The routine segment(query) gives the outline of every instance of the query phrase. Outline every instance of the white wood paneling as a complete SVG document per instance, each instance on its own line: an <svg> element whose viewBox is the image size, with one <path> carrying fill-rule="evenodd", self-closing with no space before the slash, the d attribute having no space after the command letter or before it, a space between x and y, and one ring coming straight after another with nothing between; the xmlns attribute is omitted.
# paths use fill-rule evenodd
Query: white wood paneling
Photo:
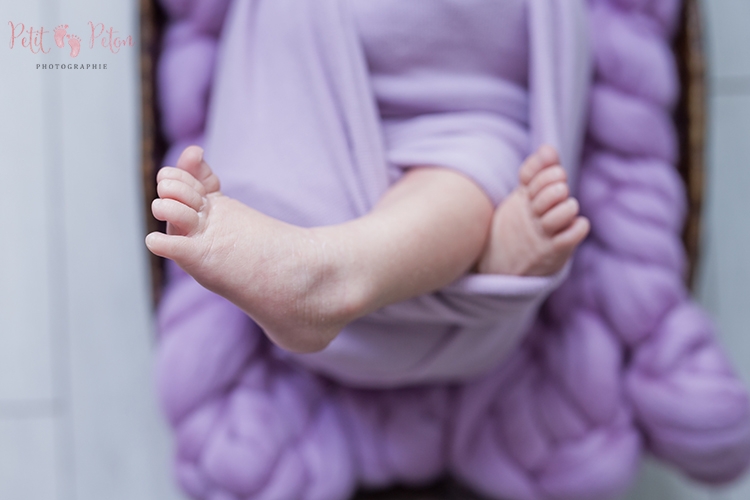
<svg viewBox="0 0 750 500"><path fill-rule="evenodd" d="M18 42L12 51L8 42L11 27L6 22L29 24L40 21L40 7L36 1L11 3L3 10L5 25L0 61L0 87L4 96L0 101L0 149L3 155L0 199L0 409L3 401L49 400L54 397L52 358L50 299L50 253L55 251L54 242L50 240L49 227L48 173L46 168L44 146L46 139L46 111L43 105L43 77L32 65L38 59Z"/></svg>
<svg viewBox="0 0 750 500"><path fill-rule="evenodd" d="M748 52L750 45L750 31L747 26L750 21L750 0L702 0L708 31L707 46L709 50L711 72L714 77L729 78L750 76L750 58Z"/></svg>
<svg viewBox="0 0 750 500"><path fill-rule="evenodd" d="M56 439L56 423L53 417L41 418L10 418L0 419L0 445L3 450L0 454L0 498L11 500L62 500L59 485L59 470L57 466L58 446ZM7 453L10 449L14 453Z"/></svg>
<svg viewBox="0 0 750 500"><path fill-rule="evenodd" d="M711 128L711 148L707 184L705 220L705 250L703 276L707 281L701 283L700 296L705 299L706 306L711 308L718 322L723 340L737 368L746 382L750 383L750 198L750 140L750 95L730 95L712 97Z"/></svg>
<svg viewBox="0 0 750 500"><path fill-rule="evenodd" d="M76 126L61 128L61 163L64 174L64 224L67 244L69 349L70 418L74 440L72 452L76 470L75 500L162 500L173 496L167 434L156 409L151 355L154 344L143 232L139 156L139 108L138 47L124 47L116 55L97 44L92 50L87 43L75 62L107 65L107 69L61 73L61 115ZM131 36L137 40L137 1L112 2L61 0L59 14L76 31L90 34L89 21L112 27L122 37Z"/></svg>
<svg viewBox="0 0 750 500"><path fill-rule="evenodd" d="M622 500L713 500L715 492L711 489L693 482L662 464L652 459L648 459L642 464L638 480L629 493L622 498Z"/></svg>
<svg viewBox="0 0 750 500"><path fill-rule="evenodd" d="M0 403L0 499L39 500L166 500L179 498L172 483L169 435L158 412L152 376L154 338L143 235L139 170L139 84L137 46L124 48L117 54L89 46L90 22L101 23L137 41L137 1L105 2L69 0L0 1L0 18L45 27L49 54L42 56L0 45L0 150L4 155L0 188ZM70 48L52 47L51 29L62 24L82 39L82 50L77 58L70 58ZM35 63L107 64L107 70L35 70Z"/></svg>

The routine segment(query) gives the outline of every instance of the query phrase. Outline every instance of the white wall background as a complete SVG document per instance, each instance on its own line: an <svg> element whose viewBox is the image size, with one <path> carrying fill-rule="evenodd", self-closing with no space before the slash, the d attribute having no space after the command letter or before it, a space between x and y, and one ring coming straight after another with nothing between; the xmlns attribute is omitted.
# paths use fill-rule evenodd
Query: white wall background
<svg viewBox="0 0 750 500"><path fill-rule="evenodd" d="M0 500L169 500L179 498L171 486L169 438L156 408L152 379L153 336L142 225L139 177L137 46L115 55L85 46L75 63L108 63L107 71L36 70L34 64L72 62L67 51L55 48L44 56L9 47L10 21L51 29L66 22L73 33L88 34L87 21L102 22L126 35L138 36L136 0L0 0L0 144L2 181L0 185ZM697 296L716 318L737 368L750 385L750 44L750 0L704 0L711 68L711 126L704 251ZM722 490L696 486L661 466L649 461L628 500L747 500L750 496L750 479Z"/></svg>
<svg viewBox="0 0 750 500"><path fill-rule="evenodd" d="M152 379L152 329L141 216L138 137L139 105L136 46L113 55L102 48L88 49L89 21L106 23L125 35L138 36L136 0L0 0L0 173L0 434L0 500L166 500L177 497L172 491L168 439L156 407ZM51 33L44 36L49 55L34 54L18 46L10 51L10 21L52 31L58 24L69 24L69 31L82 36L84 47L76 59L54 45ZM107 63L108 70L35 70L36 63Z"/></svg>

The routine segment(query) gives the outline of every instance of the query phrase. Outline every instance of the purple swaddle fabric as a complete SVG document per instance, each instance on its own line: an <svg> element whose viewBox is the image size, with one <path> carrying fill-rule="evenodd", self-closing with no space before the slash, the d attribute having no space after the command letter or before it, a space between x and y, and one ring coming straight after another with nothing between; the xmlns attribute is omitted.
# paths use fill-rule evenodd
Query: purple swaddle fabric
<svg viewBox="0 0 750 500"><path fill-rule="evenodd" d="M500 367L470 383L376 390L356 389L323 379L285 359L237 307L197 286L192 279L171 265L161 310L158 379L163 405L177 437L177 479L188 494L200 499L344 499L358 483L370 485L425 482L448 470L485 494L508 499L607 499L627 487L644 448L700 480L717 483L738 476L750 458L750 431L747 396L717 344L710 321L689 299L681 280L684 257L679 239L684 209L684 191L674 168L677 141L668 115L677 93L676 72L668 44L680 2L660 0L602 0L589 2L595 79L589 95L588 136L577 192L584 212L592 221L592 235L578 252L567 280L551 295L526 341ZM203 143L221 26L229 1L163 0L170 19L159 75L165 132L173 145L167 164L189 143ZM532 18L531 25L565 20L565 4L533 0L543 14ZM539 138L560 145L576 141L567 127L546 124L535 129ZM556 55L559 71L576 72L567 54L574 49L563 44ZM583 108L582 103L534 101L545 109ZM335 2L321 1L316 16L335 15ZM540 74L551 70L549 63L534 61Z"/></svg>
<svg viewBox="0 0 750 500"><path fill-rule="evenodd" d="M505 80L500 71L488 72L492 53L478 55L471 68L448 66L436 50L421 58L418 71L411 67L415 57L384 56L378 68L369 67L358 45L360 39L352 21L362 4L331 2L308 9L295 0L277 0L273 3L234 2L222 34L221 59L214 73L213 95L206 135L206 157L223 183L225 193L284 222L305 226L333 224L365 215L399 174L401 165L438 165L453 168L475 179L492 198L503 198L515 185L503 186L502 177L516 176L529 144L527 90ZM492 369L516 347L547 295L559 284L565 272L549 277L483 276L470 274L437 292L388 306L351 323L320 353L288 354L300 364L350 386L381 388L428 382L464 380ZM474 6L453 7L442 14L451 19L462 13L463 26L484 24L499 4L484 1ZM425 12L436 13L432 0L410 2L408 10L397 1L374 4L384 14L408 11L421 22ZM428 51L444 40L442 35L425 29L421 35ZM450 39L450 45L460 54L474 50ZM418 74L419 103L409 100L415 93L414 73ZM377 50L383 44L370 41L364 49ZM379 120L386 100L389 119ZM263 42L248 43L248 32ZM508 117L507 108L515 109L519 116ZM410 69L394 75L394 66ZM522 13L525 0L515 0Z"/></svg>

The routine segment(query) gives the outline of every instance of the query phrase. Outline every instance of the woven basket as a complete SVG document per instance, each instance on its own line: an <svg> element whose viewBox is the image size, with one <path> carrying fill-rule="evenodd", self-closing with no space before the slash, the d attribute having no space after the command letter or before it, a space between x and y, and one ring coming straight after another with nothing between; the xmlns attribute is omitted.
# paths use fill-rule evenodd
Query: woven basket
<svg viewBox="0 0 750 500"><path fill-rule="evenodd" d="M687 285L692 285L698 258L701 223L701 209L704 187L704 157L706 121L705 76L706 71L703 47L700 9L697 0L685 0L679 32L674 45L674 51L678 63L682 92L674 117L679 132L681 160L678 167L685 184L688 200L688 215L683 235L683 241L689 260L689 267L686 274ZM156 196L155 176L166 149L166 144L160 132L160 123L156 95L155 71L159 53L161 29L165 18L154 0L141 0L141 56L140 60L142 95L142 174L144 194L144 214L148 231L164 230L163 225L151 217L150 204ZM477 497L466 491L450 479L446 479L426 489L412 490L401 488L379 493L362 493L355 498L359 500L469 500ZM154 303L157 304L160 296L163 276L163 260L151 255L151 273Z"/></svg>
<svg viewBox="0 0 750 500"><path fill-rule="evenodd" d="M686 0L682 15L680 30L675 41L674 49L677 60L682 88L679 104L674 114L680 141L680 161L678 168L685 182L688 201L688 214L683 234L683 240L689 260L689 269L686 277L688 284L692 287L698 262L701 228L702 205L704 193L706 119L706 66L704 52L701 11L698 0Z"/></svg>
<svg viewBox="0 0 750 500"><path fill-rule="evenodd" d="M140 0L140 67L142 120L141 127L141 167L144 207L145 227L148 233L158 230L164 231L164 224L154 218L151 212L151 203L157 197L156 188L156 174L166 151L166 142L161 132L156 85L156 70L161 42L161 34L164 23L164 16L155 0ZM161 294L164 264L163 260L149 252L151 274L152 294L154 306L158 304Z"/></svg>

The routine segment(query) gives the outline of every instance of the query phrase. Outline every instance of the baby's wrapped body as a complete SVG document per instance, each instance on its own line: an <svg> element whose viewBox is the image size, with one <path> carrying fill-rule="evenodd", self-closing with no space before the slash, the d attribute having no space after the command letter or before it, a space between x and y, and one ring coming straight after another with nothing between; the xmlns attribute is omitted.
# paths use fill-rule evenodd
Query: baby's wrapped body
<svg viewBox="0 0 750 500"><path fill-rule="evenodd" d="M476 182L496 205L516 187L519 167L530 148L528 86L528 39L525 1L451 0L377 1L352 0L338 3L337 25L324 28L340 31L340 36L357 42L325 47L301 2L288 2L288 8L261 3L236 2L228 17L217 70L206 142L206 155L222 182L224 193L272 217L300 226L324 226L364 216L408 167L429 166L454 169ZM348 325L324 351L312 354L288 354L305 366L349 384L380 387L429 381L466 379L499 364L517 344L545 298L561 280L563 273L550 277L469 275L436 293L388 306ZM246 43L260 31L267 46ZM267 76L284 73L289 80L279 82Z"/></svg>
<svg viewBox="0 0 750 500"><path fill-rule="evenodd" d="M496 205L518 184L518 169L529 152L528 111L528 27L525 0L494 1L490 0L420 0L405 2L390 0L374 2L366 0L347 0L364 55L385 138L386 159L389 166L404 168L421 165L434 165L455 169L470 177L482 187ZM397 175L396 171L390 178L392 182Z"/></svg>

